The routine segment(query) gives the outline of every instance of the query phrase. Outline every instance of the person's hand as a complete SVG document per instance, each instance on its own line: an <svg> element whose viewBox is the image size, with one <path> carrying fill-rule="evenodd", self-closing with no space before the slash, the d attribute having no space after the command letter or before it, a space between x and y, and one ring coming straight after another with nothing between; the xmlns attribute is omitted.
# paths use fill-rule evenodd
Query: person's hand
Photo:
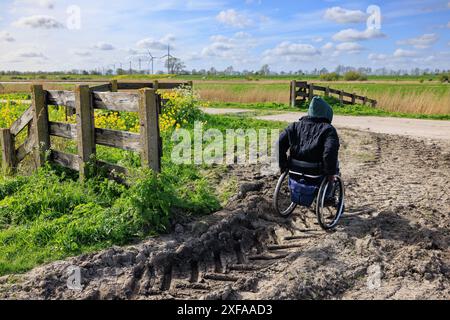
<svg viewBox="0 0 450 320"><path fill-rule="evenodd" d="M332 175L328 176L328 181L330 184L335 182L336 178L336 176L335 175Z"/></svg>

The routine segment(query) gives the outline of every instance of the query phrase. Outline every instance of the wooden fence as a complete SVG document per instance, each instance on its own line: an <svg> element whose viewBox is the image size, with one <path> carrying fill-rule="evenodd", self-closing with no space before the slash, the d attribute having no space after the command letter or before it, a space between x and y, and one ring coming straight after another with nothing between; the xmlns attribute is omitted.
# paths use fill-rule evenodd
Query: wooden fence
<svg viewBox="0 0 450 320"><path fill-rule="evenodd" d="M192 83L122 83L114 81L108 84L91 87L84 85L77 85L74 91L45 91L42 85L31 85L32 104L14 124L8 129L0 129L0 141L2 148L2 165L8 171L13 171L22 160L29 154L33 153L36 165L41 167L46 160L74 170L79 171L81 181L88 176L88 167L96 153L96 144L131 151L141 152L142 166L152 168L156 173L161 171L162 142L160 137L159 116L161 109L161 99L156 90L172 89L185 84L192 87ZM140 124L140 134L106 129L95 128L94 109L100 109L124 112L139 112ZM63 106L76 113L76 124L53 122L49 121L48 106ZM60 137L77 141L78 154L70 154L52 149L50 136ZM113 178L127 173L125 168L103 162L97 161L96 166L106 168ZM27 137L24 143L16 149L16 137L28 127ZM120 90L140 90L137 92L117 92Z"/></svg>
<svg viewBox="0 0 450 320"><path fill-rule="evenodd" d="M329 87L320 86L310 83L302 81L291 81L290 94L290 105L295 108L299 102L304 101L311 100L317 95L316 93L322 92L324 96L329 97L336 94L341 104L355 104L358 102L365 105L369 104L373 107L377 107L377 101L363 96L358 95L354 93L348 93L344 91L340 90L333 89Z"/></svg>

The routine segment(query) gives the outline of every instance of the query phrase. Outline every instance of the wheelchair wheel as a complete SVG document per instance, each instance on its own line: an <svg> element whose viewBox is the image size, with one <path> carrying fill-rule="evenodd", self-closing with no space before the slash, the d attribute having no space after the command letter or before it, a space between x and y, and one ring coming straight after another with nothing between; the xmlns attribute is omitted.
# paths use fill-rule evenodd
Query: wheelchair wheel
<svg viewBox="0 0 450 320"><path fill-rule="evenodd" d="M316 212L319 224L325 230L330 230L334 229L337 225L344 212L345 208L345 193L343 180L337 175L334 185L330 184L327 179L322 182L316 202ZM330 192L329 188L333 188Z"/></svg>
<svg viewBox="0 0 450 320"><path fill-rule="evenodd" d="M274 195L273 202L273 208L280 216L285 217L289 217L293 213L297 206L298 205L291 201L291 192L289 188L289 173L285 172L280 178L277 184Z"/></svg>

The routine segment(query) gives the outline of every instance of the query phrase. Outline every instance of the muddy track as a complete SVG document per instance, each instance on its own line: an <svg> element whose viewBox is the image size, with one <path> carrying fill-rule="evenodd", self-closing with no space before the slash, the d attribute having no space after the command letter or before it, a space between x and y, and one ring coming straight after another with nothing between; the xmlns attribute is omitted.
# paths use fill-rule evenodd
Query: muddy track
<svg viewBox="0 0 450 320"><path fill-rule="evenodd" d="M264 175L255 167L233 169L241 185L239 194L233 198L225 209L201 220L177 224L172 234L147 241L131 247L110 249L99 253L86 255L40 267L22 276L0 277L0 297L16 299L34 298L41 299L412 299L450 299L450 146L398 137L345 130L341 132L342 144L341 163L347 190L347 212L336 232L328 233L321 231L312 212L298 209L291 219L277 218L271 210L272 192L278 177ZM83 291L67 291L67 268L72 265L81 267Z"/></svg>

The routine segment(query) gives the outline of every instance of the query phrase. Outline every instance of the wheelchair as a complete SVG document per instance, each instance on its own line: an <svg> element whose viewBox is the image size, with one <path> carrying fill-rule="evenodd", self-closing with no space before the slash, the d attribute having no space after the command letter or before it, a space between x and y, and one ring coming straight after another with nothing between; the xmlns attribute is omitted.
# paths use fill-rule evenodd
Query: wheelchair
<svg viewBox="0 0 450 320"><path fill-rule="evenodd" d="M328 177L323 174L322 164L318 163L311 163L290 159L288 169L280 176L274 193L273 202L274 211L281 216L286 218L290 216L300 204L294 200L292 184L299 183L308 187L312 190L310 194L305 196L310 196L310 205L304 205L309 208L315 208L315 213L321 228L326 231L333 230L338 224L345 210L345 189L343 181L339 173L336 175L333 183L329 182Z"/></svg>

